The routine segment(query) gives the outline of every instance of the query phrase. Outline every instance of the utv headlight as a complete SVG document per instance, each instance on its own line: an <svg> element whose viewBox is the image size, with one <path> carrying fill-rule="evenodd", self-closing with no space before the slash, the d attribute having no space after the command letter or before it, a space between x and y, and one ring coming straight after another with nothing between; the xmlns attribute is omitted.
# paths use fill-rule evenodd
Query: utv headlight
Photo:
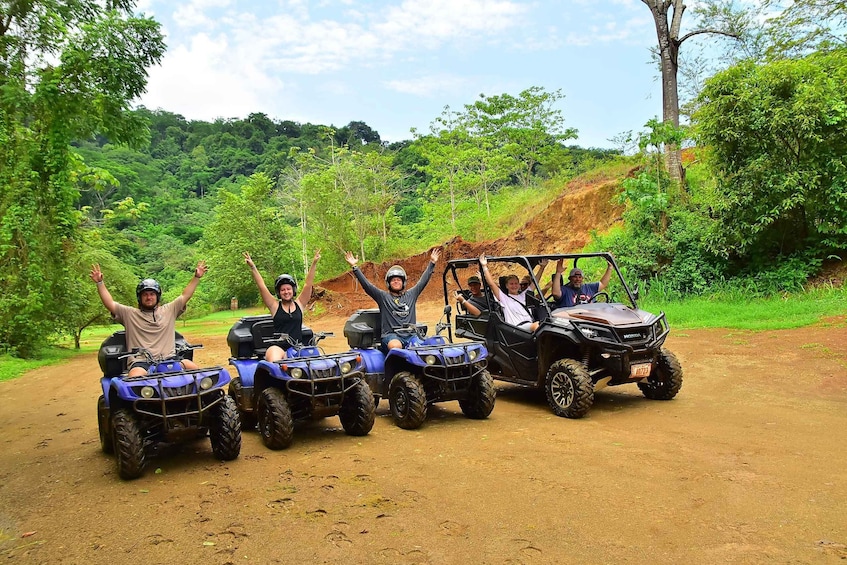
<svg viewBox="0 0 847 565"><path fill-rule="evenodd" d="M479 355L479 349L472 349L468 351L468 356L470 361L473 362Z"/></svg>
<svg viewBox="0 0 847 565"><path fill-rule="evenodd" d="M303 377L303 370L300 368L295 368L297 367L290 369L290 374L293 378L298 379Z"/></svg>
<svg viewBox="0 0 847 565"><path fill-rule="evenodd" d="M611 331L603 328L593 327L578 325L577 328L584 337L588 339L597 339L607 341L617 341Z"/></svg>
<svg viewBox="0 0 847 565"><path fill-rule="evenodd" d="M145 386L140 389L140 394L143 398L148 399L153 397L155 392L154 388L150 386Z"/></svg>
<svg viewBox="0 0 847 565"><path fill-rule="evenodd" d="M201 379L199 383L199 386L201 390L207 390L211 388L214 384L214 382L212 378L208 376L206 376Z"/></svg>
<svg viewBox="0 0 847 565"><path fill-rule="evenodd" d="M349 361L345 361L341 363L339 367L342 374L346 374L353 370L353 364Z"/></svg>
<svg viewBox="0 0 847 565"><path fill-rule="evenodd" d="M425 363L428 365L434 365L436 364L438 359L435 355L426 355L424 358Z"/></svg>

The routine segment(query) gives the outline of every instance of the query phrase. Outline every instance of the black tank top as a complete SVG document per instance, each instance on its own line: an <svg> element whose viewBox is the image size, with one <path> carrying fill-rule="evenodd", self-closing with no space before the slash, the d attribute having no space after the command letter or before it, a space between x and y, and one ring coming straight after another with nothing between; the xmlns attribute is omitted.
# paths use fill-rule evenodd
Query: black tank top
<svg viewBox="0 0 847 565"><path fill-rule="evenodd" d="M278 300L278 308L273 318L274 328L275 332L288 334L293 342L302 343L302 325L303 315L298 303L294 300L294 310L290 313L286 312L283 307L282 302Z"/></svg>

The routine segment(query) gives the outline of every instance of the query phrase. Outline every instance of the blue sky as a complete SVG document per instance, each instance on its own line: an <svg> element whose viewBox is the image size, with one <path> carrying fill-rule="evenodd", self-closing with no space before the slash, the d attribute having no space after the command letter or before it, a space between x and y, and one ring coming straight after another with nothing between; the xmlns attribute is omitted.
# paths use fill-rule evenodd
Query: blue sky
<svg viewBox="0 0 847 565"><path fill-rule="evenodd" d="M640 131L647 120L661 114L661 89L648 50L657 41L650 12L640 0L317 0L140 0L137 9L162 23L169 47L161 65L151 69L148 91L139 102L151 109L162 108L190 119L243 118L252 112L263 112L273 119L341 126L363 120L389 142L411 138L410 127L424 132L447 104L458 111L481 95L514 94L535 85L566 95L559 105L568 127L579 129L578 146L613 147L609 139L625 131Z"/></svg>

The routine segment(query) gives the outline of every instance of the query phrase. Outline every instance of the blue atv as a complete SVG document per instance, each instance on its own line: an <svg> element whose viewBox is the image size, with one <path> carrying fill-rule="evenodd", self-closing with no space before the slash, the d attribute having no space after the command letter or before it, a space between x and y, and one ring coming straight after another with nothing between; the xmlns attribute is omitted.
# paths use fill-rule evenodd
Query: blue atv
<svg viewBox="0 0 847 565"><path fill-rule="evenodd" d="M180 334L176 333L176 345L177 359L156 359L146 350L127 351L124 331L117 331L102 343L97 357L104 376L100 379L103 394L98 399L98 420L101 449L105 454L115 454L118 473L122 479L135 479L143 474L148 456L154 455L161 443L175 443L209 436L214 456L220 460L232 460L238 457L241 447L241 425L235 404L225 393L224 387L230 382L229 372L220 366L193 370L183 370L178 358L193 360L193 350L202 346L190 346ZM144 354L152 365L145 376L127 377L127 357Z"/></svg>
<svg viewBox="0 0 847 565"><path fill-rule="evenodd" d="M344 333L353 351L358 353L364 361L367 381L377 404L382 397L388 397L390 410L396 425L404 429L418 429L425 421L428 405L438 402L457 400L464 415L473 419L486 419L494 408L496 393L492 378L486 368L488 351L483 343L476 341L449 344L440 334L451 324L438 321L435 336L426 337L427 326L418 324L395 328L395 332L413 336L410 347L391 349L386 356L379 348L380 318L378 309L359 310L345 322ZM449 317L450 305L444 309L444 315Z"/></svg>
<svg viewBox="0 0 847 565"><path fill-rule="evenodd" d="M345 432L353 436L366 436L373 428L375 407L373 397L364 378L362 359L357 352L326 354L316 345L323 339L334 334L303 329L303 338L309 345L298 344L286 350L287 358L274 363L263 359L268 346L289 341L287 335L274 333L273 322L269 315L242 317L230 330L227 339L232 355L230 362L238 372L229 387L229 394L237 406L243 422L251 428L257 425L263 442L269 449L286 449L293 441L294 423L337 415Z"/></svg>

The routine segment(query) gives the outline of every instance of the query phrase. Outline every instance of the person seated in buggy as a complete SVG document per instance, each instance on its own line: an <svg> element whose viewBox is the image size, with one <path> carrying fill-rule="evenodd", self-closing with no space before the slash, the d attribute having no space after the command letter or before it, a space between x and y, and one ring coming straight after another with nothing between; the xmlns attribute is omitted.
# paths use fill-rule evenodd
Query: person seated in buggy
<svg viewBox="0 0 847 565"><path fill-rule="evenodd" d="M278 361L287 357L286 351L289 347L302 343L302 337L303 309L311 298L316 267L320 257L320 250L317 250L313 259L300 295L295 298L297 291L297 283L293 276L284 273L277 278L274 285L276 294L279 300L275 300L265 284L249 253L244 253L245 261L251 269L253 279L259 290L263 302L271 313L275 333L288 335L289 341L285 343L269 346L265 353L265 360L271 362Z"/></svg>
<svg viewBox="0 0 847 565"><path fill-rule="evenodd" d="M558 259L556 266L556 271L552 283L552 293L557 308L573 306L590 302L595 295L605 290L609 284L612 269L612 265L608 262L605 272L600 281L587 283L584 282L584 272L578 268L572 268L569 273L567 285L562 285L562 277L564 270L564 259Z"/></svg>
<svg viewBox="0 0 847 565"><path fill-rule="evenodd" d="M493 291L495 298L502 308L505 321L510 324L532 332L538 328L539 322L534 320L526 298L531 291L528 287L522 290L520 280L517 275L512 274L505 277L505 289L498 285L488 267L488 261L483 253L479 258L479 263L488 285ZM541 276L546 265L546 261L539 264L537 277Z"/></svg>
<svg viewBox="0 0 847 565"><path fill-rule="evenodd" d="M179 296L168 304L160 305L162 290L158 282L151 278L144 279L136 286L137 308L124 305L115 301L106 287L103 274L99 264L92 265L90 276L96 284L100 299L116 321L126 328L126 346L129 351L145 349L150 354L150 358L142 354L131 357L127 361L129 369L128 376L133 377L146 375L151 365L151 359L162 360L176 357L175 328L175 321L185 310L187 303L193 295L201 279L207 271L206 261L199 261L195 269L194 276ZM180 359L183 369L191 370L200 368L190 359Z"/></svg>
<svg viewBox="0 0 847 565"><path fill-rule="evenodd" d="M464 294L468 291L455 290L456 299L458 303L467 314L478 317L488 312L488 305L487 300L482 291L481 280L479 275L473 275L468 278L467 283L469 291L469 295Z"/></svg>

